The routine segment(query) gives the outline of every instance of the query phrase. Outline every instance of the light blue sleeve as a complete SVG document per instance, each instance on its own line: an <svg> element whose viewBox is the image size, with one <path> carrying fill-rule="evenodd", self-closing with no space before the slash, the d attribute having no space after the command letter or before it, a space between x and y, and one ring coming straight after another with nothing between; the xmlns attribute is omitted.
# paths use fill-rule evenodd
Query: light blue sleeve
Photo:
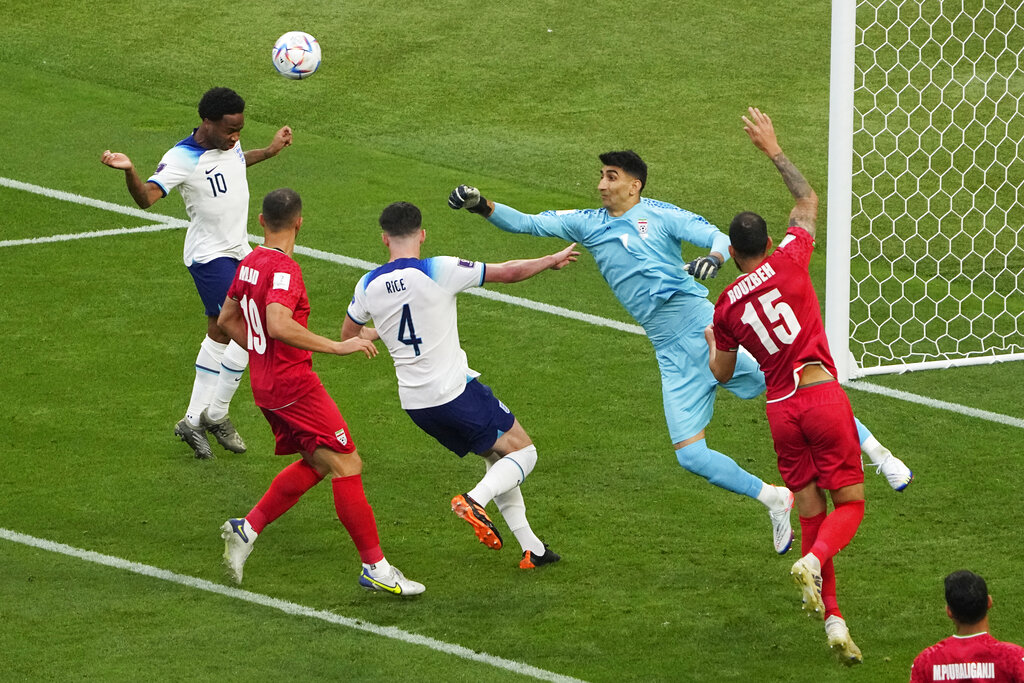
<svg viewBox="0 0 1024 683"><path fill-rule="evenodd" d="M724 261L729 259L729 237L702 216L667 203L663 203L660 207L664 212L665 222L673 236L682 241L722 254Z"/></svg>
<svg viewBox="0 0 1024 683"><path fill-rule="evenodd" d="M586 225L594 212L589 210L547 211L540 214L527 215L500 203L495 203L495 208L488 220L497 227L507 232L531 234L536 236L555 237L568 241L583 243L586 231Z"/></svg>

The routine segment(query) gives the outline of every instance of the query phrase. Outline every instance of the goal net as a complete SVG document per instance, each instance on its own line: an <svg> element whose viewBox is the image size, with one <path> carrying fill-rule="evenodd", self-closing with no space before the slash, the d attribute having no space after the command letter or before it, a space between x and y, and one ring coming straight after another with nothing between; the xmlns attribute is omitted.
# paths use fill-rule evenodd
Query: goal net
<svg viewBox="0 0 1024 683"><path fill-rule="evenodd" d="M1020 3L989 0L833 0L826 326L842 380L865 375L1024 358L1024 8Z"/></svg>

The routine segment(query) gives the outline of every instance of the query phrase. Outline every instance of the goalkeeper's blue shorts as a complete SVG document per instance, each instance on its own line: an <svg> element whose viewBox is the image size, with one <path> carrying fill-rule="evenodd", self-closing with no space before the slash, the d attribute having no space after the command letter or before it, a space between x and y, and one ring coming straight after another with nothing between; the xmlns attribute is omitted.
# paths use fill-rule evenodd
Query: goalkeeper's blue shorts
<svg viewBox="0 0 1024 683"><path fill-rule="evenodd" d="M694 324L676 338L655 348L661 375L664 411L672 443L678 443L694 436L703 431L712 418L716 391L721 386L743 399L753 398L765 392L766 387L764 375L754 358L741 349L737 356L736 368L732 380L720 386L708 366L709 352L702 327Z"/></svg>

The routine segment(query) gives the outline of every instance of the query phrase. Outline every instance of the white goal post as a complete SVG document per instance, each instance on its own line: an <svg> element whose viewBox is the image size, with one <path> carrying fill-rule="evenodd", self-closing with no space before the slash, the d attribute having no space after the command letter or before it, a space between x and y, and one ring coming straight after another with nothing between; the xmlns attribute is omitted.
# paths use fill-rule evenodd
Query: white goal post
<svg viewBox="0 0 1024 683"><path fill-rule="evenodd" d="M831 62L827 236L826 331L842 382L867 375L1024 359L1024 9L1019 2L980 0L833 0Z"/></svg>

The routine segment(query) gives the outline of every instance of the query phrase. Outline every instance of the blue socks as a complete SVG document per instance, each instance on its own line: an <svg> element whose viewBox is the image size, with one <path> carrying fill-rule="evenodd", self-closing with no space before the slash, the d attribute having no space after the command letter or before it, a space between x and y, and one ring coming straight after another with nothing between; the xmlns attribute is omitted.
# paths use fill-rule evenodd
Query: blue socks
<svg viewBox="0 0 1024 683"><path fill-rule="evenodd" d="M706 440L702 439L676 450L677 460L683 468L706 479L711 483L732 492L754 498L758 496L764 484L760 479L742 469L734 460L719 452L708 448Z"/></svg>

